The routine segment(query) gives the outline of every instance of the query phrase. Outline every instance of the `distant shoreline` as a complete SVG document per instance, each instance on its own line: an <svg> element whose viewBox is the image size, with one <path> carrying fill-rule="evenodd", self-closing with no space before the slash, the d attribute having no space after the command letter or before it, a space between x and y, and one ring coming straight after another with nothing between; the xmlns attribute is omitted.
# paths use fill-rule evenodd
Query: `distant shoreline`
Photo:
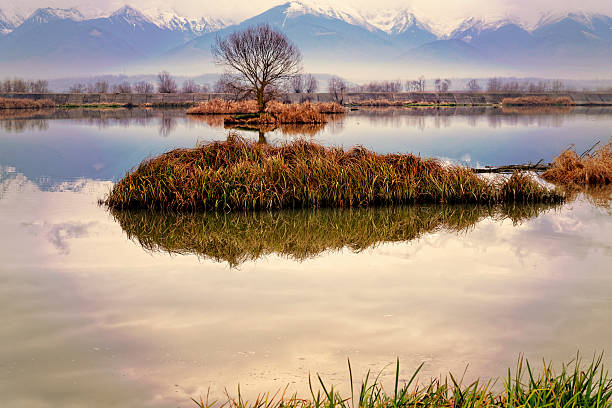
<svg viewBox="0 0 612 408"><path fill-rule="evenodd" d="M344 93L338 102L348 105L357 105L365 101L394 101L398 103L416 103L421 106L491 106L500 105L504 98L516 98L530 96L536 96L553 98L566 97L572 100L574 106L612 106L612 92L568 92L556 93L460 92L437 93L433 92L400 92L396 93L380 92ZM0 94L0 98L31 99L37 100L44 99L51 100L61 107L105 106L118 107L145 106L156 107L179 106L189 107L197 103L219 98L233 101L233 95L214 93L171 93L167 94L153 93L144 94L126 93L110 93L104 94L90 93L6 93ZM299 102L309 100L315 102L331 102L336 101L332 93L290 93L283 96L281 100L289 102Z"/></svg>

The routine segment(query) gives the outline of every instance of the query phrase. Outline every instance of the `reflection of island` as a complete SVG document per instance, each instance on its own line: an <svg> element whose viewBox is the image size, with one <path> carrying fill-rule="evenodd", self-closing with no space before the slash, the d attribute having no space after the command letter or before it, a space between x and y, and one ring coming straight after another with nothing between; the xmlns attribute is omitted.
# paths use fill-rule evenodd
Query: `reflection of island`
<svg viewBox="0 0 612 408"><path fill-rule="evenodd" d="M230 125L224 123L225 115L190 115L189 119L195 122L205 122L209 127L253 131L260 133L266 133L278 130L282 135L297 136L313 136L325 129L327 125L343 120L333 115L328 116L329 122L325 123L307 124L277 124L279 125L269 124L252 127L253 126Z"/></svg>
<svg viewBox="0 0 612 408"><path fill-rule="evenodd" d="M438 206L434 205L351 209L295 210L268 212L252 212L232 214L201 213L193 214L183 214L142 211L128 211L110 210L128 236L147 250L183 254L193 254L218 261L226 261L233 267L269 254L277 254L298 260L313 258L325 251L347 248L357 252L387 242L401 242L413 240L425 234L441 230L464 231L488 216L499 220L509 218L515 223L534 217L555 206L539 204L535 205L517 205L493 207L483 206Z"/></svg>

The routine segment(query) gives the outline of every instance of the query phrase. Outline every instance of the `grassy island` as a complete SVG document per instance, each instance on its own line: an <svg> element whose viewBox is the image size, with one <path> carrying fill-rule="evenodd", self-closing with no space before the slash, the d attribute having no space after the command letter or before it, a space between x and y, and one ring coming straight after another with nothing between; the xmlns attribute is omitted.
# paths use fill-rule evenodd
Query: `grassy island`
<svg viewBox="0 0 612 408"><path fill-rule="evenodd" d="M570 106L575 104L573 100L569 97L565 96L556 97L538 96L521 96L523 97L509 98L504 98L502 101L502 105L509 106Z"/></svg>
<svg viewBox="0 0 612 408"><path fill-rule="evenodd" d="M113 209L164 209L182 211L218 210L225 211L294 208L343 207L424 203L464 203L557 202L564 200L564 195L556 190L547 189L527 174L516 173L508 178L487 179L474 174L470 169L460 166L447 166L435 159L427 159L411 154L377 154L359 146L346 151L340 148L327 148L312 142L302 140L276 147L249 141L230 135L226 141L205 144L192 149L177 149L143 162L116 184L104 202Z"/></svg>

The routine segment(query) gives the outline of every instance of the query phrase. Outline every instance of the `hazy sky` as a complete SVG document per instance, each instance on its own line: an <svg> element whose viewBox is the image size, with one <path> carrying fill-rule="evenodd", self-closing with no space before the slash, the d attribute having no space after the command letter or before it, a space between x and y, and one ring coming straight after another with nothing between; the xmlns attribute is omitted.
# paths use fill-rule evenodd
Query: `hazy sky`
<svg viewBox="0 0 612 408"><path fill-rule="evenodd" d="M374 2L370 0L305 0L306 3L330 4L339 8L350 7L368 12L380 9L407 8L412 10L419 16L425 16L428 20L445 25L469 17L499 18L510 15L515 16L528 23L535 23L542 13L575 11L596 12L612 15L612 0L583 0L579 2L571 0L378 0ZM163 0L25 0L18 2L14 0L0 0L0 9L11 13L15 11L26 14L39 7L77 7L87 15L109 13L125 4L129 4L142 10L158 8L166 10L174 10L181 14L193 17L200 16L208 16L219 17L238 21L279 4L285 3L287 0Z"/></svg>

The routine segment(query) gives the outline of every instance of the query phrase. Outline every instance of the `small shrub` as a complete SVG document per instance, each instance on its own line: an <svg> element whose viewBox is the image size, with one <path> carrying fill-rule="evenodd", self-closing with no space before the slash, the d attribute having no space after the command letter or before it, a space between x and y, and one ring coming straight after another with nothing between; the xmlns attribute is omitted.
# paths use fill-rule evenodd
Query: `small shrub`
<svg viewBox="0 0 612 408"><path fill-rule="evenodd" d="M612 143L608 143L592 153L588 153L581 157L573 150L567 149L554 159L552 167L541 175L547 181L563 184L594 185L601 184L608 184L612 182Z"/></svg>

